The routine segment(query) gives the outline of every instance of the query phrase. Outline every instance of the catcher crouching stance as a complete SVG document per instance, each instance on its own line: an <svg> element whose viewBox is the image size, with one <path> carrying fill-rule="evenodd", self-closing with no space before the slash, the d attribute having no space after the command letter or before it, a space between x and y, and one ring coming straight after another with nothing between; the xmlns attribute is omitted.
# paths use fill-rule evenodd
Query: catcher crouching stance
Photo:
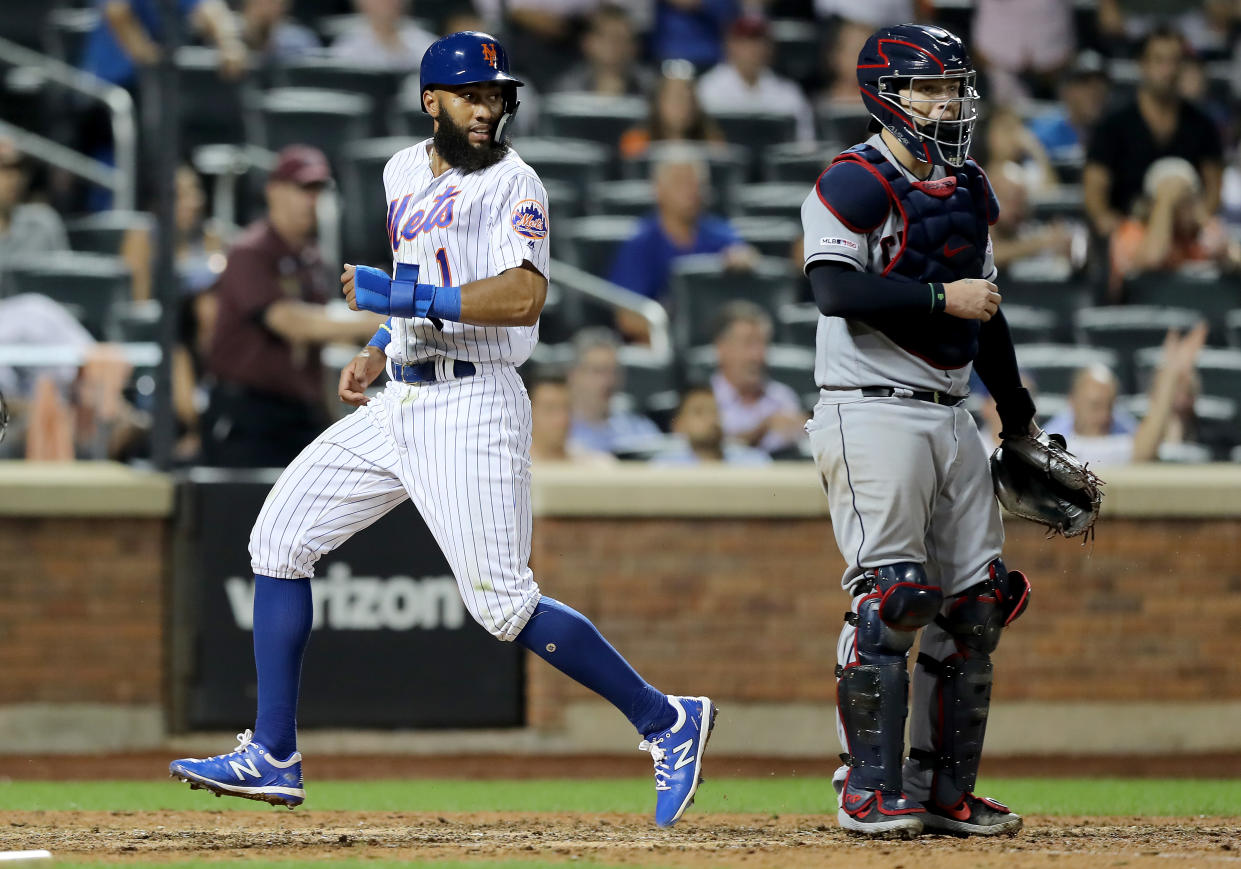
<svg viewBox="0 0 1241 869"><path fill-rule="evenodd" d="M807 430L827 495L836 541L848 564L842 583L853 599L838 643L838 732L847 752L835 776L841 826L864 835L913 836L924 830L961 835L1015 834L1023 819L995 800L974 795L990 700L993 653L1003 632L1027 607L1031 584L1002 560L1003 529L995 493L1020 514L1042 520L1068 536L1087 532L1098 514L1098 482L1034 424L1035 406L1019 377L1012 341L1000 304L988 231L999 209L984 172L967 157L978 108L974 69L962 41L942 28L902 24L875 32L858 56L857 76L875 135L841 154L820 177L802 207L807 272L820 310L815 373L821 396ZM995 398L1006 440L994 459L995 483L973 420L963 405L972 368ZM903 733L910 704L907 656L919 630L924 630L913 676L910 753L904 757Z"/></svg>

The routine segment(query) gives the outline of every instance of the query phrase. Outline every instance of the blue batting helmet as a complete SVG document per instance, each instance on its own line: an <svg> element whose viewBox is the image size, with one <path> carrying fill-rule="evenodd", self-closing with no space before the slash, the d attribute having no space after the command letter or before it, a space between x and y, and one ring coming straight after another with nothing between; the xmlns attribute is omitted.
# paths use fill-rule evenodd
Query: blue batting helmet
<svg viewBox="0 0 1241 869"><path fill-rule="evenodd" d="M977 117L976 75L969 55L961 39L943 28L925 25L903 24L880 29L867 40L858 57L857 77L864 103L874 119L917 157L931 164L962 166L968 154ZM915 80L940 79L959 82L956 97L917 100L901 94ZM931 104L929 111L912 111L919 102ZM959 105L955 117L949 116L948 104Z"/></svg>
<svg viewBox="0 0 1241 869"><path fill-rule="evenodd" d="M420 94L439 86L454 87L460 85L492 82L501 84L504 95L504 113L495 126L494 140L500 141L520 103L516 97L516 87L523 86L523 82L510 74L507 52L495 37L479 31L461 31L444 36L432 44L425 52L420 65Z"/></svg>

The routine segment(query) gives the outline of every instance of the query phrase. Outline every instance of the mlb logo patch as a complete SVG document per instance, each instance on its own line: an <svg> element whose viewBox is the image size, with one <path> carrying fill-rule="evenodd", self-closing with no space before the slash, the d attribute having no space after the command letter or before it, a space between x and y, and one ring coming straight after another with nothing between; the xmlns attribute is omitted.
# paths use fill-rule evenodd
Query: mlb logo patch
<svg viewBox="0 0 1241 869"><path fill-rule="evenodd" d="M840 238L824 237L820 239L820 246L825 247L843 247L858 251L858 244L851 240Z"/></svg>
<svg viewBox="0 0 1241 869"><path fill-rule="evenodd" d="M543 207L537 200L527 199L518 203L512 214L511 221L513 230L519 235L528 239L540 239L545 238L548 232L548 220Z"/></svg>

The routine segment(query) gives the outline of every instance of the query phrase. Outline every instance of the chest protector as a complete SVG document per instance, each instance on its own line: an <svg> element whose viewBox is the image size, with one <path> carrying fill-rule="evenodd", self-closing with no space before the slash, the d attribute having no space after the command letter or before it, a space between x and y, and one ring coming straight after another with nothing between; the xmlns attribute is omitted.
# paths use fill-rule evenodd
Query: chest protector
<svg viewBox="0 0 1241 869"><path fill-rule="evenodd" d="M911 181L878 150L868 145L859 145L842 153L832 162L850 160L865 167L885 189L891 206L901 216L904 228L897 241L896 250L881 273L887 277L923 283L949 283L963 278L982 278L989 228L998 215L998 207L982 170L971 159L938 181ZM952 369L964 366L976 358L980 321L960 319L941 312L928 316L887 317L873 325L901 347L939 369Z"/></svg>

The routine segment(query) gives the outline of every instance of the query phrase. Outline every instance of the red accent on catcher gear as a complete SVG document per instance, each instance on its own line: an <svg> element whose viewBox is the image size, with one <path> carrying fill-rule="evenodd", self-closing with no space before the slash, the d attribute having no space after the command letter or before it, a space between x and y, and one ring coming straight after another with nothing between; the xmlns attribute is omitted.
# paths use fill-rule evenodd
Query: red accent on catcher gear
<svg viewBox="0 0 1241 869"><path fill-rule="evenodd" d="M886 43L903 45L914 49L930 58L939 66L942 72L946 72L946 68L942 61L926 49L908 41L895 39L879 39L878 44L878 53L884 60L885 64L870 64L866 65L858 64L856 69L879 69L890 68L892 64L889 58L883 50L883 45ZM912 78L923 78L927 76L908 76Z"/></svg>
<svg viewBox="0 0 1241 869"><path fill-rule="evenodd" d="M943 199L949 198L956 190L958 182L956 175L947 175L946 177L932 181L911 181L913 187L933 197Z"/></svg>

